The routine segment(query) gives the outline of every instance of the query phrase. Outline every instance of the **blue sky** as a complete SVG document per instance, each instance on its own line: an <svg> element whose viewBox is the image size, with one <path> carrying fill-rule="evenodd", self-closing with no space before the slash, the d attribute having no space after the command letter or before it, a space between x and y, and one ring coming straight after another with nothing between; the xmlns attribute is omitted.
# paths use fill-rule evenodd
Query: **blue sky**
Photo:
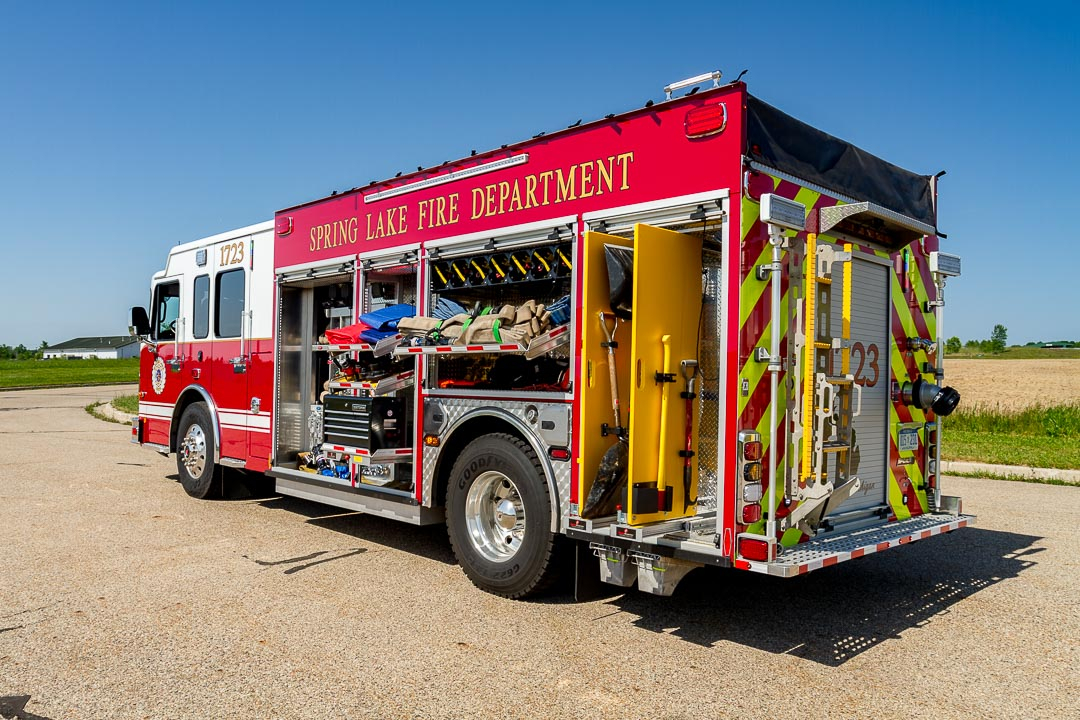
<svg viewBox="0 0 1080 720"><path fill-rule="evenodd" d="M940 226L949 236L944 249L964 256L964 276L949 283L946 331L964 339L988 337L995 322L1007 325L1011 342L1080 337L1080 227L1076 222L1080 93L1080 12L1068 3L916 2L864 4L723 2L367 3L186 2L39 3L0 1L0 344L59 342L78 335L123 334L130 305L147 303L149 279L174 244L271 218L275 210L422 165L426 166L661 98L665 83L717 68L733 79L745 67L750 91L795 116L916 172L949 171L941 185Z"/></svg>

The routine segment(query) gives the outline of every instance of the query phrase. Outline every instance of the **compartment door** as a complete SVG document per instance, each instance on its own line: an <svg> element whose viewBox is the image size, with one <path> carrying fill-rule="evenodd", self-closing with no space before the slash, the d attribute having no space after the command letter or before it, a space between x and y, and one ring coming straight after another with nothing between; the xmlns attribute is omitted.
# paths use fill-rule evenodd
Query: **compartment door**
<svg viewBox="0 0 1080 720"><path fill-rule="evenodd" d="M648 484L656 487L662 463L665 471L665 483L672 497L671 512L635 513L631 491L628 511L630 524L638 524L693 515L693 504L684 510L683 459L678 453L685 447L685 400L679 396L686 387L680 371L680 360L698 358L702 295L702 243L701 238L641 224L634 226L634 272L630 400L629 476L631 485ZM666 371L675 375L675 383L658 383L654 374L664 371L662 338L670 335L670 364ZM663 386L667 384L666 431L660 437ZM691 496L697 493L697 460L691 462L692 475ZM696 399L692 417L697 418ZM693 445L697 447L696 426Z"/></svg>
<svg viewBox="0 0 1080 720"><path fill-rule="evenodd" d="M607 340L597 314L601 311L610 313L609 286L607 275L604 246L633 247L632 239L595 232L585 232L584 247L581 336L581 375L576 385L581 389L581 429L578 434L579 462L578 503L583 504L589 493L603 455L617 441L613 435L603 436L600 429L603 424L614 425L614 414L612 408L608 352L601 344ZM620 321L614 339L620 346L614 350L623 426L627 426L628 418L627 414L630 376L631 325Z"/></svg>

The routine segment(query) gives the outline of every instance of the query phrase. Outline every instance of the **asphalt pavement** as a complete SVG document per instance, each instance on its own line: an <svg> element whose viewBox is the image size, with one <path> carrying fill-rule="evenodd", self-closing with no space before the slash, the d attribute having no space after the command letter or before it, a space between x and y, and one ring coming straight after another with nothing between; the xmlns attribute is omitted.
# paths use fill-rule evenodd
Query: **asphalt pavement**
<svg viewBox="0 0 1080 720"><path fill-rule="evenodd" d="M964 510L978 515L975 526L785 581L732 570L695 570L669 599L631 592L588 603L573 603L566 591L532 602L502 600L475 589L456 565L443 528L416 528L298 500L272 497L196 502L177 483L174 460L131 444L129 428L92 418L82 407L131 390L107 387L0 392L0 716L32 718L718 718L1080 718L1080 488L946 477L946 492L964 496Z"/></svg>

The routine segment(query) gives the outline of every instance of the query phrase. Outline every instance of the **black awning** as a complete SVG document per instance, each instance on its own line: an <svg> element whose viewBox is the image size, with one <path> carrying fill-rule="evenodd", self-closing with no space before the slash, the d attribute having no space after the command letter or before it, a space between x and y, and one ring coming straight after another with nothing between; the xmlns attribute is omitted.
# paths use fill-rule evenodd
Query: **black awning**
<svg viewBox="0 0 1080 720"><path fill-rule="evenodd" d="M910 172L794 118L758 99L747 95L747 156L767 166L859 201L869 201L932 226L936 226L930 177Z"/></svg>

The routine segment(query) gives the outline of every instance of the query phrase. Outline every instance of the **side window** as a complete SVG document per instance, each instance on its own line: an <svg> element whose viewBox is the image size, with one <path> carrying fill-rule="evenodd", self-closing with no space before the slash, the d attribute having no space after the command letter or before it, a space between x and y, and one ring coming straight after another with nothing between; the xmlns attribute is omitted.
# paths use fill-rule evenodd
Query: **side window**
<svg viewBox="0 0 1080 720"><path fill-rule="evenodd" d="M179 282L160 283L154 290L154 296L152 330L153 340L176 340L176 329L180 308L179 296L180 290Z"/></svg>
<svg viewBox="0 0 1080 720"><path fill-rule="evenodd" d="M242 330L242 317L245 307L245 274L243 268L219 273L216 279L215 318L216 338L240 337Z"/></svg>
<svg viewBox="0 0 1080 720"><path fill-rule="evenodd" d="M209 335L210 296L210 281L208 275L199 275L194 280L193 296L194 302L193 335L197 339L204 339Z"/></svg>

